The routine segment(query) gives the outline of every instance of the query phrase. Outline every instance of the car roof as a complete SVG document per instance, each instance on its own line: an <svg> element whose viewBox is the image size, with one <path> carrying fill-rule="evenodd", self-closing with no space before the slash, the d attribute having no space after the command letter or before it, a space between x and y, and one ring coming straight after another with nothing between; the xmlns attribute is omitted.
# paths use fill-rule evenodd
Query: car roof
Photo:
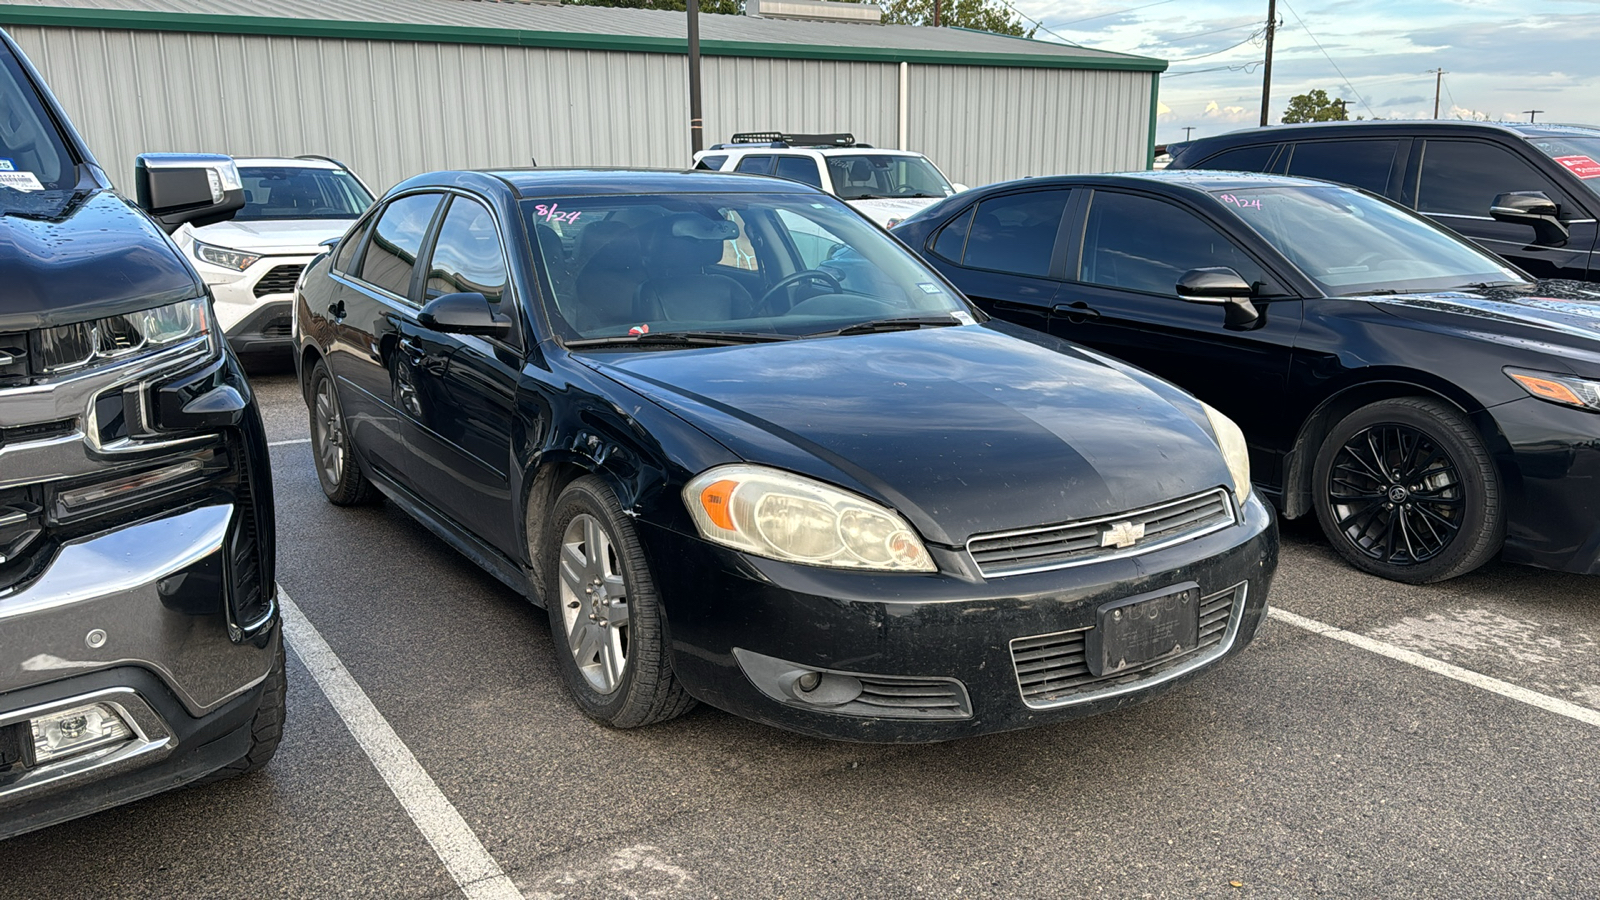
<svg viewBox="0 0 1600 900"><path fill-rule="evenodd" d="M1175 152L1183 148L1196 145L1271 142L1307 137L1361 132L1405 134L1495 132L1521 138L1536 136L1585 136L1600 137L1600 127L1541 123L1518 123L1431 119L1423 120L1344 121L1295 124L1248 128L1174 144L1169 147Z"/></svg>
<svg viewBox="0 0 1600 900"><path fill-rule="evenodd" d="M1039 187L1084 185L1161 187L1198 192L1274 187L1323 187L1337 186L1325 181L1290 176L1202 169L1186 170L1164 169L1113 173L1054 176L1038 178L1028 178L986 186L976 190L985 194L999 190L1021 187Z"/></svg>
<svg viewBox="0 0 1600 900"><path fill-rule="evenodd" d="M707 170L539 167L541 168L443 171L416 176L396 186L395 190L455 186L488 189L494 182L510 187L520 199L560 196L650 194L761 193L796 193L823 194L819 190L800 183L761 175L711 172Z"/></svg>
<svg viewBox="0 0 1600 900"><path fill-rule="evenodd" d="M254 157L234 157L236 164L241 167L303 168L309 169L338 170L343 169L340 165L329 160L314 158Z"/></svg>

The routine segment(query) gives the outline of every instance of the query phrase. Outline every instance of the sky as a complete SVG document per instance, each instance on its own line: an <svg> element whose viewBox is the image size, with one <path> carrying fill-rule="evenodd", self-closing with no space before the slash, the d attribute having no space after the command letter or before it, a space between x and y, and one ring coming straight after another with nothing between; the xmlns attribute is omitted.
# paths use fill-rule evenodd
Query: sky
<svg viewBox="0 0 1600 900"><path fill-rule="evenodd" d="M1291 96L1317 88L1347 100L1351 118L1432 118L1437 68L1444 68L1439 103L1439 117L1528 122L1527 110L1538 109L1537 121L1600 124L1600 0L1277 0L1280 25L1275 38L1269 122L1277 125ZM1044 25L1035 38L1166 59L1171 65L1161 79L1156 143L1182 141L1189 126L1195 138L1259 125L1267 0L1009 0L1016 10Z"/></svg>

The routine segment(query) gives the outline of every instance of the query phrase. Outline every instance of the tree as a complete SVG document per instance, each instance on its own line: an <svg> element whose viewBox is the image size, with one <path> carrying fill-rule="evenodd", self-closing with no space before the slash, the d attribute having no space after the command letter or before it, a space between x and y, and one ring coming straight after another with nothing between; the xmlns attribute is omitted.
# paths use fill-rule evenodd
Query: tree
<svg viewBox="0 0 1600 900"><path fill-rule="evenodd" d="M1008 7L994 0L940 0L940 26L955 26L1015 36L1032 38L1037 28L1026 28L1022 19ZM933 22L933 0L883 0L883 23L898 24L932 26Z"/></svg>
<svg viewBox="0 0 1600 900"><path fill-rule="evenodd" d="M1285 124L1332 121L1346 121L1350 118L1345 108L1347 101L1340 99L1330 99L1324 90L1314 89L1307 93L1296 95L1291 98L1281 121Z"/></svg>

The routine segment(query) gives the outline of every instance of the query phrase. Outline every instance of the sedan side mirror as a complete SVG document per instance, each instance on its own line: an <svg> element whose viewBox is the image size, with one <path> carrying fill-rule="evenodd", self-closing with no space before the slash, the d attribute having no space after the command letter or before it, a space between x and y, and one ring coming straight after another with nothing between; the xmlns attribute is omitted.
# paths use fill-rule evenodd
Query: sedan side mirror
<svg viewBox="0 0 1600 900"><path fill-rule="evenodd" d="M1176 283L1176 292L1181 299L1191 302L1224 305L1227 325L1233 328L1246 328L1256 323L1260 317L1260 313L1251 301L1252 287L1234 270L1227 267L1209 267L1189 270Z"/></svg>
<svg viewBox="0 0 1600 900"><path fill-rule="evenodd" d="M169 235L186 222L198 227L228 220L246 203L239 170L234 160L226 155L152 153L137 156L135 172L137 205L149 213Z"/></svg>
<svg viewBox="0 0 1600 900"><path fill-rule="evenodd" d="M508 318L498 316L482 293L471 292L444 294L428 302L418 313L418 322L424 327L440 333L485 336L504 339L509 333L511 323Z"/></svg>
<svg viewBox="0 0 1600 900"><path fill-rule="evenodd" d="M1569 239L1569 229L1558 219L1559 209L1557 204L1541 191L1504 192L1496 196L1489 210L1491 215L1496 221L1528 225L1535 229L1535 242L1544 246L1560 246Z"/></svg>

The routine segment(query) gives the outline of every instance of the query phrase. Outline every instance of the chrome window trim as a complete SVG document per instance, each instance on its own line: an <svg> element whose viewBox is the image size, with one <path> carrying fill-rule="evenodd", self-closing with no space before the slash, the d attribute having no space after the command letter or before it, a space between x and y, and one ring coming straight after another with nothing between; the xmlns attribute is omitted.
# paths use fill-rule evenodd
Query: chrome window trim
<svg viewBox="0 0 1600 900"><path fill-rule="evenodd" d="M1239 509L1228 489L1219 487L1182 498L1133 510L1090 519L1076 520L1058 524L982 534L969 537L964 546L970 560L985 579L1009 577L1055 570L1141 555L1199 538L1238 524L1240 520ZM972 542L977 541L1009 538L1060 530L1104 524L1131 518L1217 494L1221 495L1222 502L1229 514L1228 519L1196 532L1186 533L1150 543L1081 558L988 574L972 555Z"/></svg>

